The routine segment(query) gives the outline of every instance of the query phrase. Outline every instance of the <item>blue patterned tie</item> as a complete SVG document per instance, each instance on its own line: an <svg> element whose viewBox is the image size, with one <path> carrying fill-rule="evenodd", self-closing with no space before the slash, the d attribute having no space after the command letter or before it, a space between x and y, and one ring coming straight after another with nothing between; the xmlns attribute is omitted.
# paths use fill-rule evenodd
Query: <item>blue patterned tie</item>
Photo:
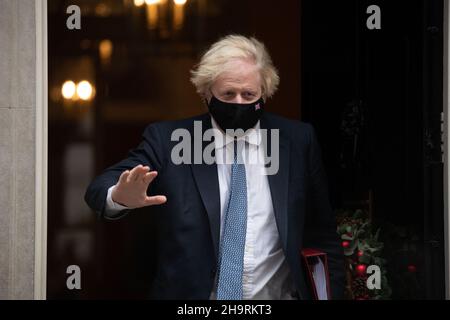
<svg viewBox="0 0 450 320"><path fill-rule="evenodd" d="M217 300L240 300L243 296L242 280L243 270L243 262L245 245L247 221L247 193L245 165L241 161L237 162L237 144L235 140L234 145L234 160L231 169L230 194L228 205L224 221L219 259L219 268L217 294Z"/></svg>

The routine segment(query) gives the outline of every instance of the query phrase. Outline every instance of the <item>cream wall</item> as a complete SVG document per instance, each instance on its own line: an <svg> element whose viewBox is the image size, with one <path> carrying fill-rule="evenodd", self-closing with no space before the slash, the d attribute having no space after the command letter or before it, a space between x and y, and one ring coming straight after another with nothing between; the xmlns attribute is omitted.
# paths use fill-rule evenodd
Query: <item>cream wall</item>
<svg viewBox="0 0 450 320"><path fill-rule="evenodd" d="M42 236L42 215L38 208L42 208L42 200L35 201L38 194L41 199L46 192L40 188L36 192L36 185L43 185L36 179L42 176L42 161L37 161L38 154L42 157L42 125L36 125L38 118L42 124L41 114L43 109L42 98L45 86L37 78L43 76L41 68L43 64L42 41L38 35L42 28L44 19L38 19L42 14L43 0L0 0L0 180L0 299L30 299L42 297L41 282L45 276L42 272L43 268L39 268L39 275L35 272L37 259L46 240ZM40 236L39 245L35 240L36 235ZM39 283L35 286L35 276ZM42 265L41 259L38 266Z"/></svg>

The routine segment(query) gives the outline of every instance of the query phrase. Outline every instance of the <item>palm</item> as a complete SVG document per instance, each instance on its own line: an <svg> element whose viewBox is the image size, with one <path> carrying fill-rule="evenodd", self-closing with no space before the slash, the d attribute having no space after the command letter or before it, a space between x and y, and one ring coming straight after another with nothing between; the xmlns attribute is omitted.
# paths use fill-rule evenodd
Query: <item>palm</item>
<svg viewBox="0 0 450 320"><path fill-rule="evenodd" d="M147 196L147 190L149 185L157 175L156 171L150 172L150 168L139 165L129 171L124 171L121 175L118 182L115 187L112 194L112 200L120 204L130 208L138 208L153 205L163 204L167 200L165 196Z"/></svg>

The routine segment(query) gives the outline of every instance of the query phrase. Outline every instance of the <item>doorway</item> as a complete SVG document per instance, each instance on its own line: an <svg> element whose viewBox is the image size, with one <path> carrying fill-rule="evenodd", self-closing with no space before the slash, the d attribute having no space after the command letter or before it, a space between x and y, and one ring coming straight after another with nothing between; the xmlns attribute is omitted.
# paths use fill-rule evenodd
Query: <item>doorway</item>
<svg viewBox="0 0 450 320"><path fill-rule="evenodd" d="M302 5L302 118L314 124L323 148L324 160L329 179L330 191L333 206L338 213L359 212L370 222L372 232L380 229L378 242L382 247L379 258L386 271L388 294L392 299L445 299L443 164L442 142L443 102L443 0L389 1L313 1L303 0ZM366 25L368 17L367 8L375 3L381 10L381 29L369 30ZM368 240L363 238L358 243Z"/></svg>

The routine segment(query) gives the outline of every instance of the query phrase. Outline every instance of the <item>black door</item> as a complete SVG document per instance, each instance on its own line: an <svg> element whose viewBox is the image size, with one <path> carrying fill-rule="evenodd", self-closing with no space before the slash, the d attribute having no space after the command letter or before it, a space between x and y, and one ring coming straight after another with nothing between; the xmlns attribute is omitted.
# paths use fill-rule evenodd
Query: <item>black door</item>
<svg viewBox="0 0 450 320"><path fill-rule="evenodd" d="M443 0L368 1L362 0L338 1L321 1L303 0L302 5L302 118L315 126L321 143L328 176L333 207L339 212L359 204L367 213L374 229L380 228L380 241L384 246L381 256L386 260L383 266L391 291L390 297L396 299L441 299L445 297L443 215L443 168L441 150L441 119L443 100ZM366 11L370 5L377 5L381 11L381 29L369 30L365 24L370 15Z"/></svg>

